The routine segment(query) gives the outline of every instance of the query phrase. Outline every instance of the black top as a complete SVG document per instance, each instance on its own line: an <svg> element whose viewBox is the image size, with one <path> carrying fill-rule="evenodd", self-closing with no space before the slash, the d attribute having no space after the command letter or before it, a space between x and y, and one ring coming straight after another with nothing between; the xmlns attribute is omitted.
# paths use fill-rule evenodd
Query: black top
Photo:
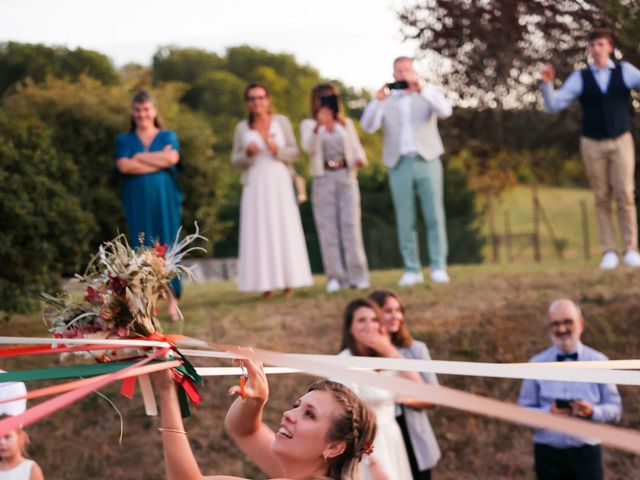
<svg viewBox="0 0 640 480"><path fill-rule="evenodd" d="M601 91L590 68L586 68L581 71L583 83L583 90L579 98L583 110L582 119L582 135L589 138L596 139L616 138L630 130L631 101L630 90L623 81L621 65L618 63L612 71L608 87L605 93Z"/></svg>

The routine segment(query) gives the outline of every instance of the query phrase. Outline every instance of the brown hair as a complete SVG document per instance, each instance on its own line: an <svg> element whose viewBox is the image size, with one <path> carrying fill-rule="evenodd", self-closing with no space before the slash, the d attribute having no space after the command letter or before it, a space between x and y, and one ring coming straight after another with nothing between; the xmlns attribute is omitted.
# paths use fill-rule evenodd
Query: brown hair
<svg viewBox="0 0 640 480"><path fill-rule="evenodd" d="M608 40L611 46L614 47L615 45L615 40L614 35L612 30L606 27L597 27L589 34L588 39L589 44L594 40L603 38Z"/></svg>
<svg viewBox="0 0 640 480"><path fill-rule="evenodd" d="M30 440L26 432L21 428L15 430L18 436L18 440L20 444L20 452L22 456L26 456L27 447L30 442ZM13 416L8 414L0 414L0 420Z"/></svg>
<svg viewBox="0 0 640 480"><path fill-rule="evenodd" d="M334 95L339 97L339 89L335 84L328 82L324 83L321 83L315 86L311 91L310 104L311 116L315 119L321 107L321 96L326 95ZM345 117L340 99L338 97L338 111L334 113L334 119L344 126L346 122Z"/></svg>
<svg viewBox="0 0 640 480"><path fill-rule="evenodd" d="M249 102L249 93L252 89L259 88L263 89L267 98L269 99L269 108L268 110L269 114L274 114L273 107L270 100L270 92L268 88L265 84L258 82L251 82L245 89L243 94L245 102ZM249 112L248 121L250 127L253 127L255 120L255 116L253 112Z"/></svg>
<svg viewBox="0 0 640 480"><path fill-rule="evenodd" d="M369 451L376 434L376 421L375 416L371 411L357 396L354 392L342 384L327 380L320 380L310 385L307 392L316 391L323 391L332 394L337 403L342 407L342 411L334 416L328 434L328 441L345 441L345 450L338 456L329 460L327 478L333 480L352 480L357 478L358 465L364 454Z"/></svg>
<svg viewBox="0 0 640 480"><path fill-rule="evenodd" d="M343 314L343 325L342 338L340 350L348 349L353 355L362 356L376 357L379 355L372 349L367 349L364 351L360 351L357 347L356 341L351 332L351 327L353 322L353 318L356 311L361 308L368 308L374 311L380 321L382 316L378 306L371 301L365 298L356 298L348 303Z"/></svg>
<svg viewBox="0 0 640 480"><path fill-rule="evenodd" d="M399 304L404 317L405 312L403 303L398 295L393 291L386 289L378 289L371 293L368 298L377 304L381 310L383 309L386 302L389 297L396 299ZM408 347L412 344L413 340L406 325L404 319L397 332L390 332L392 343L398 347Z"/></svg>
<svg viewBox="0 0 640 480"><path fill-rule="evenodd" d="M131 107L137 104L145 103L149 102L153 104L156 109L157 114L154 120L154 126L159 129L162 128L162 123L159 117L159 114L157 104L155 97L148 92L144 90L139 90L133 97L131 101ZM136 124L132 114L130 120L130 131L134 132L136 128Z"/></svg>

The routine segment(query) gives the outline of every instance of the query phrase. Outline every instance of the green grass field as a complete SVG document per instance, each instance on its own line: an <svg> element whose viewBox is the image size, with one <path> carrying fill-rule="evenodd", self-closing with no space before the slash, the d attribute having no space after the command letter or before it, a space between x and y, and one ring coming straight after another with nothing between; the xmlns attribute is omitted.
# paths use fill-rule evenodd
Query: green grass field
<svg viewBox="0 0 640 480"><path fill-rule="evenodd" d="M580 202L584 201L587 208L588 237L591 257L596 263L601 253L596 228L592 193L590 189L541 187L538 190L540 203L549 220L556 239L561 240L565 243L564 258L573 261L585 261L583 227ZM517 186L504 194L494 206L494 228L497 235L506 235L508 223L510 223L512 234L533 233L533 204L531 187ZM540 223L541 251L543 260L550 260L558 258L553 246L549 229L541 217ZM514 238L512 245L512 257L515 262L530 261L534 258L531 244ZM493 261L492 247L488 241L483 252L485 261ZM501 262L509 262L507 247L503 243L499 253ZM483 224L483 232L489 240L490 228L488 219Z"/></svg>

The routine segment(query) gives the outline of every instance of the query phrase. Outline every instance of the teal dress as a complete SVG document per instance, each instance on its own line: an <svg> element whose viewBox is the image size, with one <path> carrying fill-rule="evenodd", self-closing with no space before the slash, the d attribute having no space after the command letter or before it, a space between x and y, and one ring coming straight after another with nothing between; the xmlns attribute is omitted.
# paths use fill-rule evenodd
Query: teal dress
<svg viewBox="0 0 640 480"><path fill-rule="evenodd" d="M181 221L182 193L176 180L177 170L176 165L154 173L138 175L122 174L122 197L129 236L129 240L132 246L139 246L139 235L144 232L144 244L150 246L157 241L171 245L175 240ZM136 153L162 151L167 145L171 145L175 150L179 151L179 143L176 133L170 130L160 130L147 150L135 132L122 133L116 138L115 158L132 158ZM173 278L171 285L177 297L181 295L181 284L179 278Z"/></svg>

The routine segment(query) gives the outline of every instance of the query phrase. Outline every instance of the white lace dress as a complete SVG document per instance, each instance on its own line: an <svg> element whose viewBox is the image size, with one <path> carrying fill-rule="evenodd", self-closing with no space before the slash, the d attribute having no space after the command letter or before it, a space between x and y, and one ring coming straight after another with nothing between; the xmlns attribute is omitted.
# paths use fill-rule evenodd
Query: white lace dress
<svg viewBox="0 0 640 480"><path fill-rule="evenodd" d="M241 203L238 286L240 291L262 292L280 289L313 285L313 281L298 207L295 200L291 173L288 167L268 150L262 137L254 130L248 130L243 140L245 147L254 141L259 149L253 160L253 165L245 172ZM284 134L277 121L271 121L269 137L281 147L285 144Z"/></svg>

